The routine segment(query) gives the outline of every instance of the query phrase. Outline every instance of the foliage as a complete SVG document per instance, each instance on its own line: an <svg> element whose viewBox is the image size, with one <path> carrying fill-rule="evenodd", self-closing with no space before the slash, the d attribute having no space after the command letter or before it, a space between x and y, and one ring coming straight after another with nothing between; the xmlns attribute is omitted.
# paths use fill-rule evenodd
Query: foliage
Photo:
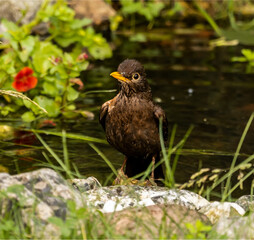
<svg viewBox="0 0 254 240"><path fill-rule="evenodd" d="M253 19L244 21L240 20L238 21L235 15L239 13L246 3L243 1L236 1L232 0L226 1L222 1L222 4L226 5L226 8L217 8L221 9L217 15L223 15L224 13L226 19L228 23L226 27L219 26L218 20L216 22L216 16L211 16L206 9L202 6L202 2L196 0L195 5L199 12L201 16L205 18L210 25L218 36L223 37L227 40L237 40L239 43L247 45L254 45L253 35L254 27L254 23ZM252 7L252 3L248 2L249 6ZM218 19L222 17L217 17Z"/></svg>
<svg viewBox="0 0 254 240"><path fill-rule="evenodd" d="M125 19L128 19L129 16L131 16L131 27L134 28L136 23L135 19L135 15L144 17L148 23L149 23L148 28L152 27L155 20L159 16L161 12L165 7L165 3L161 2L157 2L153 0L149 1L143 1L127 0L129 1L124 0L120 0L121 7L119 11L118 10L117 15L111 18L111 24L110 26L112 31L115 31L118 27L120 23L121 22Z"/></svg>
<svg viewBox="0 0 254 240"><path fill-rule="evenodd" d="M158 2L150 1L146 2L130 0L129 1L121 0L120 1L122 6L121 10L122 14L126 16L127 15L136 13L145 17L147 21L151 22L155 18L159 16L161 10L164 8L165 4L162 2Z"/></svg>
<svg viewBox="0 0 254 240"><path fill-rule="evenodd" d="M198 194L202 195L208 199L210 199L211 195L214 195L222 199L221 201L231 200L231 196L233 192L237 189L243 189L243 183L248 179L253 176L254 172L253 166L252 162L254 158L254 154L249 156L237 165L236 164L237 158L239 157L241 148L243 144L245 138L252 122L254 118L254 113L252 113L247 123L243 133L240 139L230 167L229 169L215 169L211 170L210 168L202 168L191 176L189 181L181 185L180 189L187 188L193 188L195 185L198 190ZM231 186L231 182L232 176L237 173L237 183L233 186ZM214 192L216 188L221 185L225 186L221 189L221 193ZM253 192L253 183L250 189L250 192Z"/></svg>
<svg viewBox="0 0 254 240"><path fill-rule="evenodd" d="M237 57L232 57L231 60L233 62L238 62L247 63L246 69L246 73L251 73L253 69L254 65L254 51L253 51L250 49L242 49L241 52L243 56Z"/></svg>
<svg viewBox="0 0 254 240"><path fill-rule="evenodd" d="M207 239L207 233L211 232L212 226L206 225L199 220L197 220L195 225L188 223L185 224L187 229L189 233L188 232L185 236L186 239Z"/></svg>
<svg viewBox="0 0 254 240"><path fill-rule="evenodd" d="M63 112L67 117L72 116L71 111L75 110L75 104L70 104L79 98L80 93L75 86L80 75L80 72L86 70L89 64L88 53L91 59L104 59L111 56L111 50L108 44L101 34L97 34L90 25L92 20L86 19L75 19L73 10L68 7L66 1L62 0L58 0L55 4L51 5L46 0L32 22L28 24L20 26L13 22L4 19L2 22L7 31L3 33L3 39L9 43L2 45L3 51L0 57L0 87L7 90L12 89L12 85L19 91L23 91L23 89L17 88L13 78L20 81L32 81L38 80L37 85L33 83L29 88L24 89L30 98L48 111L48 117L56 117ZM27 101L16 100L12 101L10 99L8 103L0 106L0 112L3 116L24 106L33 111L25 112L23 116L23 120L28 121L33 121L40 112ZM46 23L49 27L49 36L44 40L36 35L32 35L32 28L42 22ZM27 76L27 79L18 76L23 68L30 68L34 75Z"/></svg>

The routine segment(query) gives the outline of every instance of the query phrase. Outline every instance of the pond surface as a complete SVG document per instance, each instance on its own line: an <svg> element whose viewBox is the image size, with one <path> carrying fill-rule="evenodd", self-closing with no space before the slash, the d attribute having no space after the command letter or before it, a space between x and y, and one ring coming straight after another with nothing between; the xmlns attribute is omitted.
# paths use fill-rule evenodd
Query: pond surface
<svg viewBox="0 0 254 240"><path fill-rule="evenodd" d="M156 40L143 43L135 43L122 36L118 36L116 40L117 44L113 59L94 63L93 68L85 73L83 77L85 86L84 91L106 89L117 89L117 81L109 76L111 72L116 70L119 63L127 58L135 58L144 64L153 93L154 100L165 109L169 122L169 131L176 123L177 129L175 143L181 140L190 126L194 124L194 129L183 147L192 151L185 150L178 163L175 177L177 182L182 183L186 182L192 174L196 172L202 167L211 168L229 168L244 128L254 108L253 94L254 90L254 74L245 74L245 66L231 63L230 57L240 55L240 47L222 47L213 49L209 47L210 32L178 30L174 32L163 32L168 38L161 41ZM0 164L8 169L11 174L20 171L27 171L37 168L38 161L47 162L42 155L43 149L32 133L14 131L15 138L5 139L2 143L0 159ZM91 111L96 115L93 120L78 119L72 120L56 121L58 127L47 130L60 132L63 127L68 132L81 134L105 139L104 133L98 122L99 106L104 102L112 98L117 93L115 92L89 94L79 102L79 106ZM81 174L88 176L92 175L96 177L103 183L111 171L102 158L84 141L68 139L68 147L70 160L75 163ZM111 161L116 168L120 167L123 161L123 156L110 146L105 144L95 144ZM254 136L252 126L244 142L241 152L240 160L253 153L253 144ZM61 138L42 134L43 139L61 156L62 146ZM2 124L17 128L23 125L20 120L1 119ZM248 186L236 194L249 193ZM40 148L29 147L29 145L34 145ZM26 146L18 146L19 142Z"/></svg>

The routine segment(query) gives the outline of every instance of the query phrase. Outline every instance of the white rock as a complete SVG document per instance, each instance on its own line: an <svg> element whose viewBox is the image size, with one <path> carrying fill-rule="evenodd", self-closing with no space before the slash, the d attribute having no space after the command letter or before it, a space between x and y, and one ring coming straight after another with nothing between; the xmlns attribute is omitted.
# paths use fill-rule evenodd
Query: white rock
<svg viewBox="0 0 254 240"><path fill-rule="evenodd" d="M119 211L123 210L123 208L119 203L118 205L115 201L111 200L108 200L104 205L103 209L101 210L105 213L113 212L115 211Z"/></svg>
<svg viewBox="0 0 254 240"><path fill-rule="evenodd" d="M213 223L217 222L221 217L227 217L225 218L236 216L242 216L245 214L245 210L242 207L235 203L227 202L219 202L215 201L204 207L200 209L200 212L205 214L210 220Z"/></svg>
<svg viewBox="0 0 254 240"><path fill-rule="evenodd" d="M221 217L213 229L220 235L226 235L228 239L253 239L254 233L254 214L250 214L249 216L243 217L235 217L231 218Z"/></svg>

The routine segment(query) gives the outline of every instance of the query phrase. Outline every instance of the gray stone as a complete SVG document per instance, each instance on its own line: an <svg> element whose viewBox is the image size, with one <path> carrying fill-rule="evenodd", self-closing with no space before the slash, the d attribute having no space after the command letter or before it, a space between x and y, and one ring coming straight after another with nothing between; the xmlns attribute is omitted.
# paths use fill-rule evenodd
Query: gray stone
<svg viewBox="0 0 254 240"><path fill-rule="evenodd" d="M102 186L101 185L98 180L94 177L89 177L85 179L68 179L68 181L73 187L81 192L85 192L89 190L96 189L97 189Z"/></svg>
<svg viewBox="0 0 254 240"><path fill-rule="evenodd" d="M26 186L26 188L33 192L36 196L53 208L55 212L63 211L63 213L67 211L66 204L67 200L71 200L75 202L78 208L79 207L83 206L83 200L79 192L75 191L68 185L66 180L64 179L57 173L53 169L44 168L32 172L22 173L23 174L14 175L13 178L16 179Z"/></svg>
<svg viewBox="0 0 254 240"><path fill-rule="evenodd" d="M49 223L47 221L48 218L54 216L53 210L45 203L39 199L18 180L7 174L3 173L4 174L0 174L0 196L1 200L0 202L1 216L4 216L12 211L15 205L15 213L20 212L24 225L29 226L33 235L38 237L47 238L52 235L58 236L58 230L53 226L49 227ZM45 228L50 229L50 232L43 231ZM35 219L41 224L37 224L34 220Z"/></svg>
<svg viewBox="0 0 254 240"><path fill-rule="evenodd" d="M26 226L30 227L33 235L38 238L60 238L60 232L58 227L50 223L48 219L55 216L65 219L69 214L67 206L68 201L74 202L77 208L84 207L88 208L89 217L93 218L93 214L104 213L108 219L116 229L121 236L124 230L135 229L136 233L133 237L146 237L150 238L157 236L158 225L153 225L152 221L159 224L164 217L170 217L165 222L170 231L166 234L177 233L180 237L179 230L174 224L176 223L184 229L184 224L188 222L193 223L199 219L206 224L210 220L212 224L217 223L214 228L220 235L227 234L231 238L249 238L254 236L254 214L247 217L238 217L244 215L252 202L250 196L244 196L235 203L225 202L209 202L205 199L197 194L185 190L169 189L164 187L128 185L102 187L96 178L66 180L53 170L49 169L42 169L31 172L11 176L6 173L0 173L0 215L4 216L12 211L19 211L23 221ZM141 218L141 222L143 221L151 231L146 232L140 225L136 228L134 216ZM139 230L145 231L143 236ZM184 221L180 222L182 216ZM14 210L13 206L18 206ZM167 216L163 215L167 212ZM152 216L151 220L148 216ZM169 235L162 236L169 237Z"/></svg>
<svg viewBox="0 0 254 240"><path fill-rule="evenodd" d="M161 239L169 239L177 237L177 239L182 239L188 231L185 225L186 223L191 224L194 226L198 220L206 225L210 225L208 218L204 215L195 210L189 209L185 207L174 204L170 205L166 205L157 205L145 207L140 207L128 209L121 211L116 212L112 214L105 214L110 224L113 228L115 233L124 238L127 237L132 239L156 239L160 236Z"/></svg>
<svg viewBox="0 0 254 240"><path fill-rule="evenodd" d="M186 190L180 190L157 187L128 186L122 186L117 186L103 187L98 189L87 191L87 201L89 205L94 206L100 208L102 212L106 212L119 211L129 207L142 206L148 206L160 204L175 204L179 205L184 206L190 209L194 209L198 210L203 207L209 205L208 201L197 194Z"/></svg>
<svg viewBox="0 0 254 240"><path fill-rule="evenodd" d="M36 171L24 173L12 176L5 173L0 174L0 179L1 215L4 216L9 212L13 210L13 206L17 206L17 209L20 211L23 223L28 227L30 227L33 235L39 238L52 239L52 237L59 238L60 231L59 231L58 227L48 222L48 218L56 216L65 219L67 213L68 215L67 202L69 200L74 201L77 207L78 208L86 205L79 192L72 188L61 176L51 169L41 169Z"/></svg>
<svg viewBox="0 0 254 240"><path fill-rule="evenodd" d="M245 195L241 197L235 202L239 205L247 212L248 211L254 211L254 196L249 195Z"/></svg>
<svg viewBox="0 0 254 240"><path fill-rule="evenodd" d="M241 217L236 217L230 218L222 217L213 228L219 235L219 236L224 235L228 238L224 238L226 239L253 239L254 233L254 214L250 214L249 216ZM211 236L212 238L217 236Z"/></svg>
<svg viewBox="0 0 254 240"><path fill-rule="evenodd" d="M203 213L209 218L212 223L216 223L221 217L227 217L225 218L236 216L242 216L245 214L245 210L242 207L235 203L227 202L219 202L215 201L217 202L213 202L206 206L202 207L199 211L199 212Z"/></svg>
<svg viewBox="0 0 254 240"><path fill-rule="evenodd" d="M27 23L31 21L34 17L41 5L44 0L37 0L33 1L29 0L3 0L5 1L1 1L0 14L1 18L5 18L11 21L15 22L21 19L21 23ZM22 16L22 12L26 13L24 17Z"/></svg>

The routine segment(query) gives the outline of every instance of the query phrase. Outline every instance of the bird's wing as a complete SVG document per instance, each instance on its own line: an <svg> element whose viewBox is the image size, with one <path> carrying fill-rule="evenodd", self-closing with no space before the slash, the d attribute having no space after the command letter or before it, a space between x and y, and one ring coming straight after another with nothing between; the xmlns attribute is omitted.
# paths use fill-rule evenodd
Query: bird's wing
<svg viewBox="0 0 254 240"><path fill-rule="evenodd" d="M110 105L111 100L110 100L106 102L105 102L102 106L100 110L99 119L99 121L102 126L105 132L105 120L108 113L109 103Z"/></svg>
<svg viewBox="0 0 254 240"><path fill-rule="evenodd" d="M162 125L163 137L164 141L167 141L168 137L168 123L167 118L163 109L159 106L155 105L154 110L154 114L155 118L158 123L159 126L159 120L162 119Z"/></svg>

